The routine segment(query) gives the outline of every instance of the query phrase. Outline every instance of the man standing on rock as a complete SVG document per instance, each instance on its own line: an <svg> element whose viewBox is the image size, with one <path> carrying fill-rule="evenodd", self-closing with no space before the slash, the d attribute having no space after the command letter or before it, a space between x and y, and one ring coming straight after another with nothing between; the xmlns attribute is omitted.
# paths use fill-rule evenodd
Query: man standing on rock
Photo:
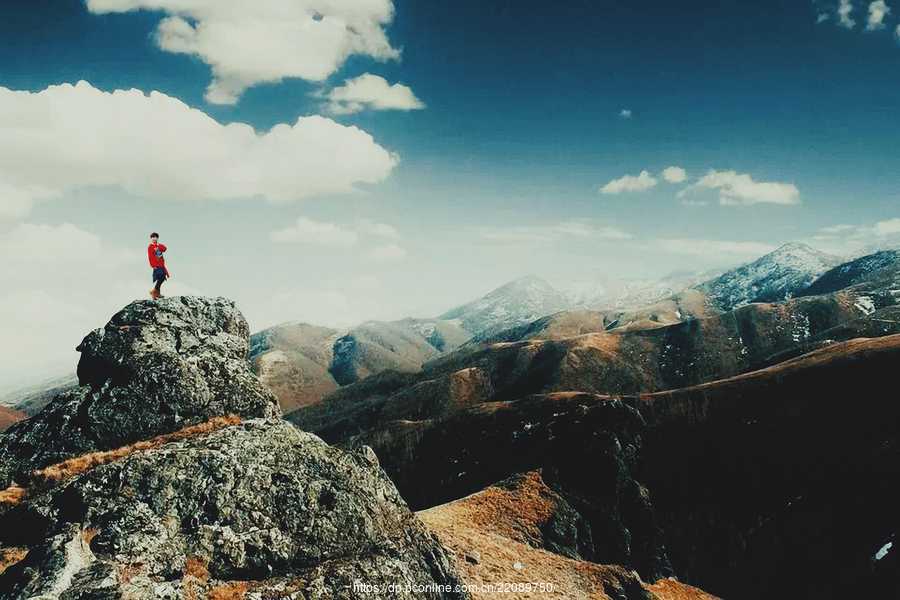
<svg viewBox="0 0 900 600"><path fill-rule="evenodd" d="M164 245L158 243L159 234L155 232L151 234L151 243L148 248L148 255L150 264L153 269L153 274L152 276L155 286L150 292L152 299L165 298L160 290L162 284L169 276L167 269L166 270L163 254L167 249Z"/></svg>

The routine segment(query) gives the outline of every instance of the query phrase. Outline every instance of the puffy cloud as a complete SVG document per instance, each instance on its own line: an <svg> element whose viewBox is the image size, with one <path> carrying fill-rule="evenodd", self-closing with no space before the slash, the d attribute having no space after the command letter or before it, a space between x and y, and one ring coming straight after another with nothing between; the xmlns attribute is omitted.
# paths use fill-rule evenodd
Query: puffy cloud
<svg viewBox="0 0 900 600"><path fill-rule="evenodd" d="M120 13L137 10L159 11L166 14L157 27L156 42L163 51L197 56L212 68L214 79L207 89L206 97L209 102L219 104L235 104L247 88L263 83L279 82L284 78L300 78L310 81L322 81L337 70L352 55L368 56L381 60L398 59L400 52L391 46L384 29L392 21L394 9L390 0L209 0L87 0L87 8L95 14Z"/></svg>
<svg viewBox="0 0 900 600"><path fill-rule="evenodd" d="M628 119L632 117L632 111L629 109L622 109L619 114L618 116L623 119Z"/></svg>
<svg viewBox="0 0 900 600"><path fill-rule="evenodd" d="M662 171L662 176L667 182L674 183L680 183L684 182L687 176L686 171L680 167L670 166Z"/></svg>
<svg viewBox="0 0 900 600"><path fill-rule="evenodd" d="M399 84L390 85L384 78L367 73L356 78L346 80L344 86L335 88L325 96L329 101L325 109L334 114L350 114L362 111L367 108L374 110L408 110L424 109L425 105L417 98L409 87Z"/></svg>
<svg viewBox="0 0 900 600"><path fill-rule="evenodd" d="M710 172L696 183L679 192L678 197L683 198L691 189L702 188L719 189L719 202L724 205L770 203L779 204L800 204L799 190L792 184L769 182L756 182L747 174L738 174L734 171L720 172L711 169Z"/></svg>
<svg viewBox="0 0 900 600"><path fill-rule="evenodd" d="M277 243L292 243L335 246L355 246L358 241L358 236L355 232L345 229L334 223L315 222L306 217L300 217L295 225L279 230L270 233L270 241Z"/></svg>
<svg viewBox="0 0 900 600"><path fill-rule="evenodd" d="M294 125L278 124L266 133L256 133L249 125L238 123L225 125L173 98L154 91L147 95L138 90L102 92L83 82L53 86L37 93L0 89L0 167L0 215L25 215L32 200L55 196L66 190L88 185L118 185L131 194L147 198L187 200L263 198L276 204L318 194L352 191L355 182L376 183L385 179L400 160L375 142L369 134L355 127L346 127L321 116L300 117Z"/></svg>
<svg viewBox="0 0 900 600"><path fill-rule="evenodd" d="M854 10L851 0L841 0L837 11L838 17L838 24L843 27L850 29L855 28L856 22L850 17L850 13Z"/></svg>
<svg viewBox="0 0 900 600"><path fill-rule="evenodd" d="M402 259L406 257L406 250L395 244L377 246L368 252L365 259L372 261L382 261Z"/></svg>
<svg viewBox="0 0 900 600"><path fill-rule="evenodd" d="M667 239L669 240L659 240L653 243L656 248L668 252L701 256L715 256L723 254L754 257L763 255L773 251L776 247L768 244L752 242L740 242L712 240Z"/></svg>
<svg viewBox="0 0 900 600"><path fill-rule="evenodd" d="M826 13L822 13L818 15L816 22L817 24L822 23L830 19L830 15Z"/></svg>
<svg viewBox="0 0 900 600"><path fill-rule="evenodd" d="M645 192L658 184L658 180L653 177L645 170L640 173L637 177L628 175L616 180L611 181L602 188L599 192L603 194L617 195L623 192Z"/></svg>
<svg viewBox="0 0 900 600"><path fill-rule="evenodd" d="M872 230L876 236L883 237L896 234L900 234L900 218L894 218L889 220L876 223Z"/></svg>
<svg viewBox="0 0 900 600"><path fill-rule="evenodd" d="M882 29L885 27L883 22L885 17L891 10L883 0L876 0L869 5L869 12L868 21L866 29L870 31Z"/></svg>

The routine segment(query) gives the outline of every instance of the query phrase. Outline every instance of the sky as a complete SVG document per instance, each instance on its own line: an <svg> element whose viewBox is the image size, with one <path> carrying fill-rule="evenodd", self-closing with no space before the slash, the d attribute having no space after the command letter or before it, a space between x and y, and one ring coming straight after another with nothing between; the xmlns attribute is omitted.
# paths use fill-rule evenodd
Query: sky
<svg viewBox="0 0 900 600"><path fill-rule="evenodd" d="M654 279L679 270L707 270L750 261L792 240L841 256L900 235L900 0L700 0L688 3L653 1L403 0L0 0L0 392L75 368L80 339L134 299L148 298L152 282L145 251L150 232L159 231L171 277L162 292L226 297L235 301L254 331L292 319L335 328L408 316L433 317L518 277L534 274L562 287L575 280Z"/></svg>

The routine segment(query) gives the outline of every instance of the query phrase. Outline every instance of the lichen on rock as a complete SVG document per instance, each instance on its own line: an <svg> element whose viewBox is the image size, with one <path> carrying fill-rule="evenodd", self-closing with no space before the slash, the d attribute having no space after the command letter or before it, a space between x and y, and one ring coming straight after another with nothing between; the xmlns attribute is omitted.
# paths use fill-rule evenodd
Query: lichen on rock
<svg viewBox="0 0 900 600"><path fill-rule="evenodd" d="M310 592L307 597L359 598L372 597L353 582L382 585L397 584L411 592L390 595L401 598L464 598L465 593L413 593L417 589L455 589L461 582L436 537L412 514L386 475L363 454L337 449L283 421L257 419L207 435L136 453L119 462L101 466L0 514L0 547L29 546L31 551L0 578L0 598L54 597L185 597L190 559L205 566L209 581L189 580L195 593L232 581L256 582L291 581Z"/></svg>

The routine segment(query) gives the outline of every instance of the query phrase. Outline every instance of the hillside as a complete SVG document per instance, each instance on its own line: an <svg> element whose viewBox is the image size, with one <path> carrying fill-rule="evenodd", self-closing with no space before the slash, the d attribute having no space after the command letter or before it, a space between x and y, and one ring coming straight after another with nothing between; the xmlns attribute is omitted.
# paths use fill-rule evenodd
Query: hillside
<svg viewBox="0 0 900 600"><path fill-rule="evenodd" d="M303 323L285 323L252 335L250 356L254 371L265 385L275 393L283 411L287 412L318 403L327 395L343 386L382 372L417 373L423 364L453 350L468 340L472 336L453 324L437 320L406 319L395 322L368 322L349 330L342 330L318 327Z"/></svg>

